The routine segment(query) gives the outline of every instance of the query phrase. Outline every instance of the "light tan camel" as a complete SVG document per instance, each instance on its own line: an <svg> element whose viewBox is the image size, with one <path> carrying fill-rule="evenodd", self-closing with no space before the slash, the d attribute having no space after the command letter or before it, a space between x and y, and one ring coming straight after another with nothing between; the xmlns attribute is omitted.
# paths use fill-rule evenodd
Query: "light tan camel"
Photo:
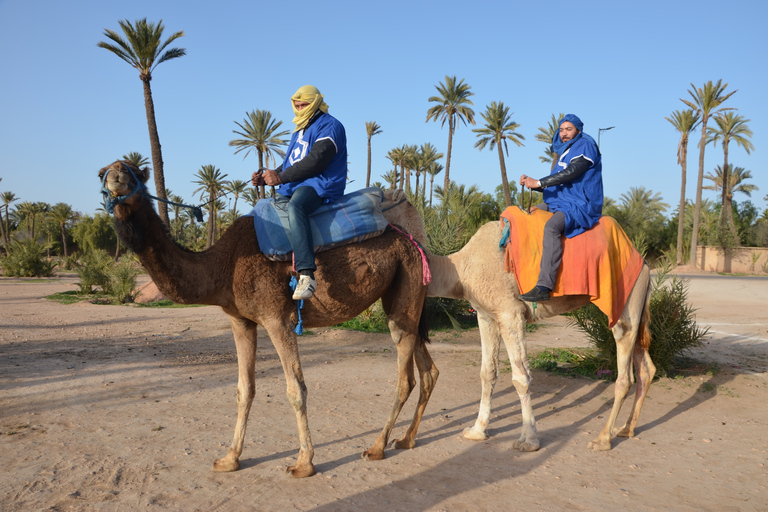
<svg viewBox="0 0 768 512"><path fill-rule="evenodd" d="M252 218L243 217L235 221L214 246L198 254L181 248L170 239L156 212L144 186L150 172L123 161L117 161L98 172L114 208L115 226L122 242L136 253L160 291L177 303L218 305L230 318L235 340L239 372L237 388L238 416L233 441L226 456L213 462L216 471L233 471L238 469L247 422L255 391L255 367L258 324L266 329L278 353L286 378L288 398L295 412L299 431L300 449L297 460L288 470L295 478L314 475L313 450L308 423L306 405L307 392L299 359L297 336L293 330L298 321L297 304L290 297L291 263L270 261L259 250ZM315 295L304 303L302 317L305 327L330 326L353 318L381 297L391 334L397 348L398 377L394 404L382 432L362 457L381 460L397 417L415 384L413 361L419 369L421 386L418 406L405 436L395 444L397 448L411 448L422 416L439 374L426 349L426 324L422 322L426 288L424 284L421 256L415 246L403 235L390 230L378 237L317 254L317 275L319 286Z"/></svg>
<svg viewBox="0 0 768 512"><path fill-rule="evenodd" d="M491 410L491 397L498 375L500 341L504 341L512 367L513 383L520 397L522 414L522 434L513 446L521 451L536 451L540 446L531 401L530 386L531 380L524 339L526 323L574 310L588 303L589 296L565 296L538 303L536 310L518 298L519 290L513 273L504 272L504 252L498 248L502 233L500 222L489 222L481 227L461 250L448 256L438 256L428 253L432 276L427 292L428 296L466 299L477 310L482 349L481 379L482 391L478 417L473 427L464 430L464 437L475 440L486 440ZM612 435L632 437L645 398L655 373L655 368L649 355L650 334L649 329L650 269L644 265L619 320L612 329L617 345L618 374L612 411L604 428L588 446L595 450L610 450ZM415 239L425 246L427 237L422 220L415 208L407 202L402 190L386 191L382 208L387 219L409 231ZM624 427L616 432L614 428L618 414L631 386L633 377L633 362L637 381L636 394L631 413Z"/></svg>

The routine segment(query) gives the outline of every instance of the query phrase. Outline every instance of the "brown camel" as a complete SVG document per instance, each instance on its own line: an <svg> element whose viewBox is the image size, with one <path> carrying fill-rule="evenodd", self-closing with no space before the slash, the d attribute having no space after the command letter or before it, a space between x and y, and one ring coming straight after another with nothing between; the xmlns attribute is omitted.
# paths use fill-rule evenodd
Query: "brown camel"
<svg viewBox="0 0 768 512"><path fill-rule="evenodd" d="M481 378L482 390L479 413L474 426L463 431L464 438L485 441L491 412L491 397L498 375L500 341L504 341L512 365L513 383L521 399L522 419L522 434L513 446L521 451L536 451L540 446L531 402L530 387L531 377L528 365L524 335L526 323L574 310L588 303L589 296L566 296L539 303L536 309L518 298L519 290L513 273L504 272L504 252L498 248L503 231L499 222L489 222L480 228L461 250L448 256L438 256L427 253L433 278L427 289L428 296L466 299L477 310L482 350ZM610 450L612 435L632 437L645 398L655 373L655 368L649 355L650 334L649 330L650 268L645 264L618 321L612 329L617 345L618 375L615 387L615 399L609 419L601 432L588 446L595 450ZM422 220L415 208L407 202L402 190L386 191L382 209L387 220L404 228L424 246L427 238ZM617 416L632 384L633 362L637 381L635 400L627 422L618 432L614 431Z"/></svg>
<svg viewBox="0 0 768 512"><path fill-rule="evenodd" d="M218 305L230 318L236 345L239 372L237 388L238 415L233 442L226 456L213 462L216 471L233 471L238 469L248 417L255 391L255 367L258 324L266 329L278 353L287 382L287 395L296 415L299 433L300 449L296 463L287 469L295 478L314 475L313 452L306 410L307 392L299 359L297 336L294 331L298 320L297 303L291 300L290 279L292 274L290 262L271 262L259 250L252 218L244 217L237 219L213 247L199 254L185 250L172 241L154 209L145 187L150 172L125 161L117 161L99 171L114 212L116 229L123 243L135 252L161 292L178 303ZM426 291L423 281L421 256L412 243L402 235L390 230L378 237L317 254L317 277L320 284L315 295L305 302L301 315L305 327L330 326L353 318L381 297L397 352L398 377L394 404L382 432L362 457L381 460L397 417L415 384L413 365L414 359L419 370L421 387L416 413L404 437L395 443L397 448L411 448L421 419L438 375L425 346L426 336L423 307Z"/></svg>

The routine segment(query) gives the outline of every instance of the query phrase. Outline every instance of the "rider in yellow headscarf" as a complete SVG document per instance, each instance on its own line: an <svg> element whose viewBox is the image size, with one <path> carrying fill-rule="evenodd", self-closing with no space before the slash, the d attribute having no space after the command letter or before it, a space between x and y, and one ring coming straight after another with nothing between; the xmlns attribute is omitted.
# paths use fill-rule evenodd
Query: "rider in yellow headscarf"
<svg viewBox="0 0 768 512"><path fill-rule="evenodd" d="M328 113L328 106L324 101L324 97L317 88L311 85L305 85L297 90L295 94L291 97L291 105L295 116L293 120L296 126L295 131L305 128L318 109L324 113ZM308 103L309 105L300 110L295 106L295 101Z"/></svg>
<svg viewBox="0 0 768 512"><path fill-rule="evenodd" d="M293 251L294 266L298 276L298 283L292 296L293 300L305 300L311 298L317 287L314 272L317 268L314 252L314 240L309 216L323 204L337 199L344 194L347 175L347 153L346 134L342 123L328 113L328 107L317 87L306 85L297 90L291 98L291 105L295 116L293 120L296 126L288 145L283 163L277 169L267 169L253 174L251 183L255 186L266 185L279 186L275 200L288 213L289 235Z"/></svg>

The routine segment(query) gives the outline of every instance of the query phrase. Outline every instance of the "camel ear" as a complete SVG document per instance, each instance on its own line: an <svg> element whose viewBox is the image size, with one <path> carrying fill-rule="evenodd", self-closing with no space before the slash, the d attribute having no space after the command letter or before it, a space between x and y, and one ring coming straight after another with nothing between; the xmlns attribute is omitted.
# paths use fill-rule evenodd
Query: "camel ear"
<svg viewBox="0 0 768 512"><path fill-rule="evenodd" d="M150 176L150 172L149 167L146 167L138 169L137 176L138 179L145 183L147 182Z"/></svg>

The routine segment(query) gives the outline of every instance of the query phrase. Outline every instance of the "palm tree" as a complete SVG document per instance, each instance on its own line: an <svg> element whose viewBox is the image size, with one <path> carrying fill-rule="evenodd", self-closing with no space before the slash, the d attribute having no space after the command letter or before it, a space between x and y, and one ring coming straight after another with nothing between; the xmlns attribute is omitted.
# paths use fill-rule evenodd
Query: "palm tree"
<svg viewBox="0 0 768 512"><path fill-rule="evenodd" d="M132 24L127 20L118 22L126 37L127 42L115 31L108 29L104 29L104 35L115 44L101 41L96 45L115 54L140 72L140 78L143 84L146 115L147 119L154 172L154 180L157 194L160 199L166 200L164 171L161 146L156 121L155 110L150 83L152 79L152 73L159 64L166 61L184 56L187 50L181 48L171 48L166 50L170 43L183 36L183 31L176 32L164 41L161 41L164 29L161 19L157 24L148 21L145 17ZM162 220L166 226L170 226L166 203L159 201L158 206L158 211Z"/></svg>
<svg viewBox="0 0 768 512"><path fill-rule="evenodd" d="M382 133L381 127L374 121L370 121L365 123L366 128L367 140L368 157L367 166L367 170L366 187L370 186L371 171L372 159L371 140L373 136Z"/></svg>
<svg viewBox="0 0 768 512"><path fill-rule="evenodd" d="M402 147L394 148L388 152L387 158L394 164L396 171L398 167L400 168L399 177L399 188L404 190L405 182L404 162L407 154L406 150L407 146L403 145ZM397 183L395 183L395 188L397 188Z"/></svg>
<svg viewBox="0 0 768 512"><path fill-rule="evenodd" d="M128 161L132 163L138 167L143 167L149 164L149 160L140 153L138 152L130 152L126 155L123 155L122 159ZM166 197L168 197L167 189L166 191Z"/></svg>
<svg viewBox="0 0 768 512"><path fill-rule="evenodd" d="M63 256L66 259L68 255L68 249L66 237L66 224L77 218L78 214L72 210L72 207L66 203L60 202L53 206L50 211L49 216L50 220L59 225L61 233Z"/></svg>
<svg viewBox="0 0 768 512"><path fill-rule="evenodd" d="M244 160L252 150L257 152L259 169L265 167L264 157L268 162L271 158L274 167L275 159L273 153L284 159L286 153L279 147L288 145L289 139L283 138L290 134L289 130L278 131L283 122L273 119L270 111L256 109L248 113L242 124L234 121L241 131L235 130L232 132L244 138L231 140L228 145L238 148L235 153L245 150ZM265 197L265 186L261 185L261 197Z"/></svg>
<svg viewBox="0 0 768 512"><path fill-rule="evenodd" d="M213 165L203 165L195 176L199 179L192 182L201 186L192 192L193 194L200 193L201 200L207 200L209 218L206 245L206 249L211 247L215 241L217 210L217 200L224 187L224 179L228 174L221 174L220 170Z"/></svg>
<svg viewBox="0 0 768 512"><path fill-rule="evenodd" d="M9 208L10 204L18 200L15 194L9 191L5 191L0 195L0 199L3 203L3 207L5 208L5 227L4 234L6 247L10 242L10 233L9 212Z"/></svg>
<svg viewBox="0 0 768 512"><path fill-rule="evenodd" d="M233 218L237 216L237 202L240 196L243 195L248 185L248 183L242 180L232 180L225 183L223 189L225 192L230 193L234 196L234 202L233 207L231 211Z"/></svg>
<svg viewBox="0 0 768 512"><path fill-rule="evenodd" d="M254 187L250 186L246 188L243 194L243 199L252 207L254 207L260 198L258 189Z"/></svg>
<svg viewBox="0 0 768 512"><path fill-rule="evenodd" d="M677 150L677 162L681 167L682 178L681 181L681 194L679 207L676 258L676 265L681 265L683 260L684 211L685 209L685 199L687 175L687 150L690 133L696 128L699 122L699 115L691 109L687 109L683 111L676 111L672 113L671 118L665 117L675 128L681 135Z"/></svg>
<svg viewBox="0 0 768 512"><path fill-rule="evenodd" d="M547 127L538 127L539 132L535 136L535 140L546 143L545 155L538 157L542 163L551 163L551 169L554 168L555 163L559 155L555 154L552 148L552 144L564 114L560 113L557 117L553 113Z"/></svg>
<svg viewBox="0 0 768 512"><path fill-rule="evenodd" d="M415 166L415 157L418 149L416 145L402 145L402 152L400 162L401 169L400 188L410 193L411 187L410 181L411 171Z"/></svg>
<svg viewBox="0 0 768 512"><path fill-rule="evenodd" d="M438 162L434 162L426 168L426 172L430 175L430 193L429 206L432 207L433 194L434 184L433 184L435 176L444 170L444 166Z"/></svg>
<svg viewBox="0 0 768 512"><path fill-rule="evenodd" d="M473 104L469 97L475 94L470 91L471 87L464 83L464 78L457 83L456 75L451 77L445 75L445 82L435 86L440 95L429 97L428 102L436 104L428 109L426 122L441 120L441 127L448 121L449 131L443 190L448 190L450 185L450 166L453 136L457 127L457 120L462 122L466 126L467 122L474 124L474 111L468 106Z"/></svg>
<svg viewBox="0 0 768 512"><path fill-rule="evenodd" d="M702 133L699 143L699 167L692 233L689 264L695 267L698 241L699 221L704 172L704 159L707 134L707 124L710 117L726 110L734 110L730 108L721 108L720 106L737 91L725 94L725 89L728 84L722 84L722 79L714 83L710 80L701 88L697 88L691 83L692 90L687 90L693 101L680 98L682 102L695 111L701 118Z"/></svg>
<svg viewBox="0 0 768 512"><path fill-rule="evenodd" d="M180 230L180 226L179 217L184 207L182 205L183 201L184 201L182 197L173 193L170 189L166 189L166 197L172 202L170 204L174 217L172 225L173 225L173 235L175 240L179 242Z"/></svg>
<svg viewBox="0 0 768 512"><path fill-rule="evenodd" d="M416 196L418 196L419 190L419 179L421 174L424 173L424 182L422 194L422 199L425 196L426 174L428 168L444 156L442 153L439 153L434 145L430 143L424 143L420 148L416 150L414 157L414 168L416 172L416 185L415 183Z"/></svg>
<svg viewBox="0 0 768 512"><path fill-rule="evenodd" d="M724 175L728 178L728 186L725 190L725 194L728 200L728 204L732 204L733 194L739 192L751 197L751 193L760 189L756 185L743 183L746 180L753 178L751 171L746 170L742 167L733 167L731 163L726 173L723 172L723 167L719 165L715 168L715 174L709 173L704 177L711 181L713 185L704 186L702 189L718 191L722 191Z"/></svg>
<svg viewBox="0 0 768 512"><path fill-rule="evenodd" d="M6 241L5 228L5 226L3 222L3 216L1 210L0 212L0 241L2 241L4 246ZM2 181L2 178L0 178L0 181ZM6 247L6 251L7 253L7 249Z"/></svg>
<svg viewBox="0 0 768 512"><path fill-rule="evenodd" d="M508 208L512 203L504 155L504 151L508 154L507 140L509 139L519 147L525 145L521 142L526 138L515 131L521 126L510 118L509 108L502 103L493 101L481 115L485 121L485 126L471 130L477 134L478 140L474 147L482 151L487 145L491 151L497 145L505 203ZM502 151L502 143L504 147Z"/></svg>
<svg viewBox="0 0 768 512"><path fill-rule="evenodd" d="M717 128L708 127L708 136L707 143L717 144L721 140L724 154L724 162L722 168L725 173L722 182L731 183L727 175L730 170L730 166L728 162L729 148L729 144L731 141L735 142L749 154L754 147L750 139L753 133L746 124L751 120L746 119L742 116L729 111L730 112L721 112L714 117ZM721 220L724 225L727 222L733 235L737 237L736 227L734 223L732 208L728 195L723 187L721 198L722 207L721 212Z"/></svg>

